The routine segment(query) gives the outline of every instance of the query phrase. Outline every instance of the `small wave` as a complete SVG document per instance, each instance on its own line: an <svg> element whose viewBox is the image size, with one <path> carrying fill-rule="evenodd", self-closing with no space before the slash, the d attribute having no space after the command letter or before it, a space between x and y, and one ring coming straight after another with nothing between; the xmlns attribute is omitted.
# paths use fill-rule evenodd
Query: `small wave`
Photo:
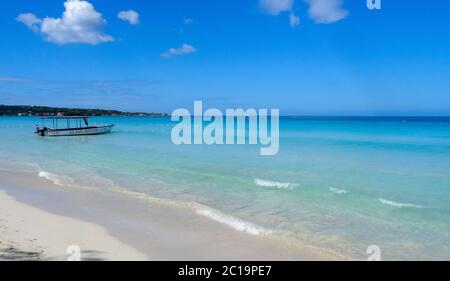
<svg viewBox="0 0 450 281"><path fill-rule="evenodd" d="M71 178L67 176L63 176L54 174L46 171L40 171L38 174L39 177L44 178L52 182L57 185L62 186L70 185L74 183L74 180Z"/></svg>
<svg viewBox="0 0 450 281"><path fill-rule="evenodd" d="M268 235L272 233L272 231L259 226L249 222L247 222L232 216L224 214L219 211L203 206L197 208L196 213L203 216L207 217L215 221L229 226L238 231L247 233L249 234L261 236L262 235Z"/></svg>
<svg viewBox="0 0 450 281"><path fill-rule="evenodd" d="M291 183L278 182L274 181L258 179L254 179L254 183L259 186L268 187L275 187L281 189L290 189L294 187L295 187L295 185Z"/></svg>
<svg viewBox="0 0 450 281"><path fill-rule="evenodd" d="M379 201L383 204L384 204L399 208L423 208L423 206L409 203L402 203L388 200L381 198L379 198Z"/></svg>
<svg viewBox="0 0 450 281"><path fill-rule="evenodd" d="M343 189L333 188L335 187L330 187L329 190L330 191L340 195L348 193L348 191Z"/></svg>
<svg viewBox="0 0 450 281"><path fill-rule="evenodd" d="M262 235L268 235L272 233L272 231L259 226L249 222L244 221L235 217L225 214L219 211L201 204L194 202L186 202L160 198L154 197L148 194L116 188L114 191L131 197L140 199L155 203L166 205L179 208L184 208L192 210L198 215L204 216L212 220L226 225L238 231L244 232L249 234L261 236Z"/></svg>

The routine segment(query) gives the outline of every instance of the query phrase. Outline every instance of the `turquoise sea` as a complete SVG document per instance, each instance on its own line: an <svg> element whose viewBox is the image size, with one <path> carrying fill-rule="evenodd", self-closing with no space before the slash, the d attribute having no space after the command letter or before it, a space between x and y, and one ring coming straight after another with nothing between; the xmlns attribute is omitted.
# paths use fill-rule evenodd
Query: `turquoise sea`
<svg viewBox="0 0 450 281"><path fill-rule="evenodd" d="M280 150L276 156L259 156L260 145L173 145L170 136L173 125L169 118L137 117L99 117L92 120L100 124L113 123L117 125L111 134L96 136L44 138L32 134L38 119L27 117L2 117L0 121L0 155L3 166L13 165L32 170L38 175L60 185L121 190L124 196L135 194L163 199L174 204L191 204L197 213L251 235L278 235L293 242L297 241L353 258L367 259L367 246L379 245L383 259L429 259L450 260L450 118L422 118L416 117L374 118L280 118Z"/></svg>

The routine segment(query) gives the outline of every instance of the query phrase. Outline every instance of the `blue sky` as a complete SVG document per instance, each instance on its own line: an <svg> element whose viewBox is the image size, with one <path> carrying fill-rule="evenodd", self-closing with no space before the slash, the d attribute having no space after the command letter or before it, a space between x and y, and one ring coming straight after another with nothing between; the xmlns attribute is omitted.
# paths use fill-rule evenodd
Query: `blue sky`
<svg viewBox="0 0 450 281"><path fill-rule="evenodd" d="M154 1L128 0L69 0L69 9L63 5L66 0L16 0L3 2L0 11L0 103L109 108L124 110L169 112L180 107L192 108L194 99L202 99L206 107L280 108L282 115L450 115L450 1L441 0L423 1L405 1L381 0L382 10L368 10L365 0L220 0L176 0ZM67 8L66 19L62 15Z"/></svg>

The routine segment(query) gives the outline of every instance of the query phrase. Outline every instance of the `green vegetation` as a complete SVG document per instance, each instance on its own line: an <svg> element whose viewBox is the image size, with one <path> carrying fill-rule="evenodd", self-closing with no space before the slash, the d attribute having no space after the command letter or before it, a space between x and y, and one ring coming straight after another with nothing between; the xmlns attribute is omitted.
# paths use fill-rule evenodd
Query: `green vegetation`
<svg viewBox="0 0 450 281"><path fill-rule="evenodd" d="M52 116L60 114L67 116L167 116L167 114L159 113L130 112L123 112L115 110L90 109L72 108L46 107L48 106L35 106L13 105L15 106L7 105L0 105L0 116Z"/></svg>

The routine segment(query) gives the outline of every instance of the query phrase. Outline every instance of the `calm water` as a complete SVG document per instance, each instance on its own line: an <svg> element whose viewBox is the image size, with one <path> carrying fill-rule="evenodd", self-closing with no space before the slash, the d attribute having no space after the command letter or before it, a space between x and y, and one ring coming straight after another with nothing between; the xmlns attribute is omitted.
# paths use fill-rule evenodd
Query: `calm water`
<svg viewBox="0 0 450 281"><path fill-rule="evenodd" d="M307 118L303 119L281 118L280 153L272 157L259 156L259 146L244 145L198 146L176 146L171 143L170 134L173 125L168 118L128 117L113 118L109 117L95 118L96 123L114 123L118 125L111 134L98 136L47 138L36 137L33 133L36 118L0 118L0 154L4 166L13 160L15 164L35 170L37 174L61 185L86 186L97 188L114 188L142 193L154 197L183 202L195 202L201 204L197 212L242 231L257 235L271 233L325 248L356 258L367 258L366 250L369 245L379 245L384 259L450 259L450 118Z"/></svg>

